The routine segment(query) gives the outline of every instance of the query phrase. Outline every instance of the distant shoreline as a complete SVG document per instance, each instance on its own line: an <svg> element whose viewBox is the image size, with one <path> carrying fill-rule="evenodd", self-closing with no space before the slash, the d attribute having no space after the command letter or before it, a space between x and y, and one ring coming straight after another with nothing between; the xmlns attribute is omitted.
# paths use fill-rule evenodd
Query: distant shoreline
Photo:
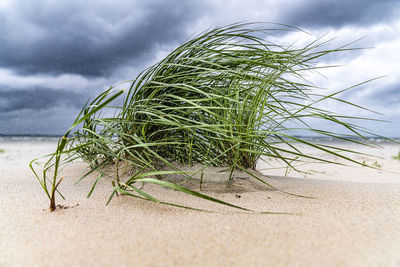
<svg viewBox="0 0 400 267"><path fill-rule="evenodd" d="M3 141L36 141L57 140L63 135L4 135L0 134L0 142Z"/></svg>
<svg viewBox="0 0 400 267"><path fill-rule="evenodd" d="M62 137L62 135L58 135L54 134L54 135L31 134L0 134L0 141L11 141L16 140L14 141L25 140L55 140L61 137ZM342 142L346 143L347 142L341 140L332 138L331 137L309 136L302 136L294 135L294 137L304 140L310 141L329 142L338 142L342 143ZM376 143L380 143L391 142L383 138L373 137L367 137L368 140ZM387 137L397 142L400 142L400 137ZM349 138L347 139L356 140L364 140L361 138L356 138L358 137L354 138Z"/></svg>
<svg viewBox="0 0 400 267"><path fill-rule="evenodd" d="M52 135L40 134L0 134L0 138L7 137L24 137L22 138L27 137L62 137L62 134L58 135L56 134Z"/></svg>

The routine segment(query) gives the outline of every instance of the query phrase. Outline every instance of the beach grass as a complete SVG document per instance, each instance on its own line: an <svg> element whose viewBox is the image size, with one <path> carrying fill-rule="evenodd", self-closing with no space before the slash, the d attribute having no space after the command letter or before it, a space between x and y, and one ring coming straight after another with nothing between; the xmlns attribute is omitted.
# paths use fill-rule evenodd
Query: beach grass
<svg viewBox="0 0 400 267"><path fill-rule="evenodd" d="M4 149L0 149L0 153L5 153L5 150Z"/></svg>
<svg viewBox="0 0 400 267"><path fill-rule="evenodd" d="M364 165L347 155L356 152L325 144L317 144L295 136L315 134L341 141L374 146L365 136L373 134L356 125L357 121L369 119L344 115L321 108L321 103L332 101L359 109L364 108L339 98L339 94L363 84L359 84L328 94L306 79L308 74L329 66L319 66L318 61L326 55L352 50L345 45L337 49L325 49L327 42L317 39L302 47L283 46L267 41L269 34L298 30L288 26L257 23L239 23L209 30L194 37L181 45L159 62L143 71L133 80L125 82L130 87L123 91L112 87L84 106L71 127L59 141L55 153L51 154L41 173L36 172L31 162L30 166L50 201L50 211L56 208L55 198L61 181L59 174L61 168L78 158L88 163L91 170L80 179L84 179L94 172L98 174L88 195L92 193L100 179L109 178L114 188L109 200L119 193L154 202L192 209L196 208L163 201L151 195L142 188L141 184L153 184L173 189L197 197L242 210L249 210L212 197L200 191L194 191L172 181L168 178L176 174L188 180L194 180L197 173L203 178L203 169L209 166L225 167L230 174L226 184L233 179L233 172L239 170L274 190L280 190L270 184L264 177L254 174L257 162L266 158L271 158L284 162L288 168L295 169L294 162L310 160L334 164L340 163L304 153L298 145L310 147L322 152L331 154L352 163ZM308 123L312 119L341 126L345 134L312 127ZM200 163L204 168L197 172L185 170L181 167ZM128 177L121 174L127 167L130 171ZM122 104L115 104L115 99L123 97Z"/></svg>
<svg viewBox="0 0 400 267"><path fill-rule="evenodd" d="M400 150L397 155L393 156L391 157L396 160L400 160Z"/></svg>

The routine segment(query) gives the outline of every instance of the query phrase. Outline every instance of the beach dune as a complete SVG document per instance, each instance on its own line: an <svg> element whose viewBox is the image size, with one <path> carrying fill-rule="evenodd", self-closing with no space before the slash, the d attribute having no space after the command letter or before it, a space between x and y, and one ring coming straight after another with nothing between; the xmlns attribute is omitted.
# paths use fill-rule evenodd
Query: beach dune
<svg viewBox="0 0 400 267"><path fill-rule="evenodd" d="M54 151L57 140L14 139L0 141L0 246L0 266L200 266L219 266L228 264L232 266L400 266L400 161L391 158L400 150L400 146L384 144L382 149L365 151L380 157L358 156L358 160L381 166L385 171L362 167L348 167L311 163L300 167L311 174L306 175L290 172L285 176L285 169L271 169L280 165L267 160L259 165L259 169L265 174L264 178L272 185L285 191L314 198L301 198L266 188L250 181L245 177L238 177L231 192L223 190L225 184L216 179L207 182L203 190L212 196L253 210L296 213L291 215L274 215L243 212L192 197L161 187L146 185L147 190L162 200L214 211L210 213L182 209L124 196L115 197L107 207L105 204L111 192L110 182L105 179L100 181L90 198L86 198L95 177L90 177L75 185L76 180L88 169L82 162L74 163L64 169L62 174L65 178L59 189L66 196L66 200L57 197L57 203L65 207L54 212L48 212L48 200L28 167L29 160Z"/></svg>

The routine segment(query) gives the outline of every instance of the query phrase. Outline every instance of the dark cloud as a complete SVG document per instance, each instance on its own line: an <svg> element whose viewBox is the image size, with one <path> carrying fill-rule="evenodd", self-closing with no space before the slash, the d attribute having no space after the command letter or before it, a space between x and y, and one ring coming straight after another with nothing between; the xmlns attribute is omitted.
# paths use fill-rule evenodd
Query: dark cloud
<svg viewBox="0 0 400 267"><path fill-rule="evenodd" d="M283 8L280 17L283 18L285 23L301 27L308 27L315 28L328 26L329 27L340 27L346 25L359 25L364 26L368 24L387 22L399 17L400 11L400 1L396 0L339 0L335 1L325 0L313 0L309 1L292 1L295 3L288 8Z"/></svg>
<svg viewBox="0 0 400 267"><path fill-rule="evenodd" d="M197 16L201 15L202 5L200 1L181 1L177 0L163 1L116 1L106 3L102 1L65 1L47 2L39 4L34 1L16 1L11 14L4 10L0 15L0 67L10 68L22 74L43 73L50 73L54 74L67 73L102 76L109 74L128 61L140 62L155 45L168 43L185 38L185 26Z"/></svg>
<svg viewBox="0 0 400 267"><path fill-rule="evenodd" d="M397 83L392 85L385 88L381 88L378 90L371 90L365 97L364 102L368 103L368 101L370 105L374 105L378 107L387 107L385 108L392 106L397 108L400 102L400 81Z"/></svg>
<svg viewBox="0 0 400 267"><path fill-rule="evenodd" d="M0 135L60 135L64 134L69 128L78 114L78 111L65 107L54 107L47 109L37 110L33 111L28 109L16 110L8 112L0 112Z"/></svg>
<svg viewBox="0 0 400 267"><path fill-rule="evenodd" d="M55 90L43 88L35 88L31 89L18 90L12 89L4 90L0 91L0 112L3 113L14 111L29 110L37 111L49 109L56 106L65 107L65 106L77 108L81 108L89 97L85 95L64 90Z"/></svg>
<svg viewBox="0 0 400 267"><path fill-rule="evenodd" d="M115 0L111 1L95 0L43 1L14 0L0 6L0 68L12 73L13 79L1 78L3 86L0 90L0 134L63 134L70 125L88 98L93 98L103 88L133 75L130 71L136 71L154 60L159 48L168 49L187 39L187 34L200 32L208 27L219 26L240 21L274 21L280 23L285 23L312 31L321 28L338 28L349 25L354 25L360 28L367 28L371 25L384 23L388 25L400 16L400 0L344 0L330 1L326 0L256 1L221 1L219 6L216 1L176 0ZM400 100L399 87L394 85L390 88L362 95L357 103L369 106L396 106ZM362 55L364 50L331 54L324 58L324 63L333 64L340 59L349 59ZM67 83L53 80L55 76L68 73L75 74ZM22 84L24 88L17 88L13 83L16 77L27 78ZM358 43L350 47L370 47L369 43ZM83 84L74 86L74 80ZM123 68L132 64L135 68ZM27 85L32 78L33 82L31 86Z"/></svg>

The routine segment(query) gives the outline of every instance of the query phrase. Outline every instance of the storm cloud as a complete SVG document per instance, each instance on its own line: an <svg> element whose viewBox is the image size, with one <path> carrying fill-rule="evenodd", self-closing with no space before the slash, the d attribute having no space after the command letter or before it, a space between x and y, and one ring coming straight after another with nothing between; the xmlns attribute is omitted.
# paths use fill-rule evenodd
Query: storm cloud
<svg viewBox="0 0 400 267"><path fill-rule="evenodd" d="M4 113L12 111L20 111L25 109L33 111L37 111L42 110L49 109L55 106L81 108L87 100L88 96L86 95L68 91L66 90L55 90L43 88L31 88L33 89L15 90L11 89L5 90L0 91L0 99L3 99L3 102L0 106L0 112Z"/></svg>
<svg viewBox="0 0 400 267"><path fill-rule="evenodd" d="M397 19L400 14L400 2L397 0L350 0L339 0L335 1L325 0L313 0L309 1L293 1L294 3L291 8L282 12L281 16L285 18L286 23L300 27L318 28L319 27L333 27L335 28L347 25L359 25L364 26L376 23L387 23Z"/></svg>
<svg viewBox="0 0 400 267"><path fill-rule="evenodd" d="M109 75L122 64L140 62L155 45L185 39L185 25L194 18L199 16L203 7L200 1L154 1L44 1L40 3L33 1L19 1L13 2L12 12L0 12L0 19L0 54L0 67L7 67L24 74L49 73L53 74L70 73L96 76Z"/></svg>
<svg viewBox="0 0 400 267"><path fill-rule="evenodd" d="M89 98L93 99L98 93L116 83L134 78L140 71L164 57L170 51L191 36L210 28L243 21L254 22L273 22L289 24L310 32L309 41L328 32L341 40L336 47L366 36L358 46L375 48L336 54L326 58L325 63L349 65L347 70L328 70L326 76L331 78L319 81L323 87L339 90L374 77L386 75L383 79L370 85L361 86L344 95L345 99L387 113L389 118L400 117L399 99L400 73L398 48L400 44L400 2L396 0L360 0L348 1L306 0L208 0L202 1L158 0L138 1L120 0L106 1L86 0L55 1L1 0L0 5L0 134L62 134L70 125L82 106ZM301 38L294 33L276 37L286 43L302 44ZM400 121L395 119L397 124L390 128L382 128L383 134L393 135L400 130ZM342 110L349 115L354 111Z"/></svg>

